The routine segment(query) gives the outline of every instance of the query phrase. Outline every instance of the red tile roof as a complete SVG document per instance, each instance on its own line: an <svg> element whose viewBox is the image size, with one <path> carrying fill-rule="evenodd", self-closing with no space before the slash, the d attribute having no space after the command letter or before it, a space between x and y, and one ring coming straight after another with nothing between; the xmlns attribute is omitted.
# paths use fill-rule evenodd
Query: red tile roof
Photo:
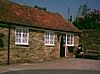
<svg viewBox="0 0 100 74"><path fill-rule="evenodd" d="M13 23L22 25L34 27L41 28L56 30L63 31L79 32L79 29L78 29L73 25L66 20L65 21L64 17L57 13L53 13L51 12L45 11L38 9L26 6L25 6L15 3L5 0L0 0L0 21Z"/></svg>

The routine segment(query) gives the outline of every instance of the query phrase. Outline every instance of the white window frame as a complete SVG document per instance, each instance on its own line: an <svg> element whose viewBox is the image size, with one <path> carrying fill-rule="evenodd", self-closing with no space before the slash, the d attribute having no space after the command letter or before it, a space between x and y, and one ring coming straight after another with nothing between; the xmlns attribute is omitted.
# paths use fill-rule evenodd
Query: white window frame
<svg viewBox="0 0 100 74"><path fill-rule="evenodd" d="M28 28L24 28L16 27L15 34L15 44L18 45L29 45L29 29ZM21 40L21 42L17 42L17 38L18 40L17 36L18 32L16 31L21 30L21 32L19 32L21 35L19 39ZM25 33L26 31L26 38L23 37ZM23 42L23 39L26 39L26 42ZM24 32L24 30L25 30L25 31Z"/></svg>
<svg viewBox="0 0 100 74"><path fill-rule="evenodd" d="M54 32L45 32L44 37L44 44L47 46L54 46L55 40L55 36ZM52 39L51 38L51 33L52 35ZM48 34L48 38L47 40L47 36ZM52 42L51 44L51 39L52 41ZM46 42L47 41L49 42Z"/></svg>
<svg viewBox="0 0 100 74"><path fill-rule="evenodd" d="M66 46L74 46L74 34L70 33L66 34ZM67 41L68 37L69 36L70 36L69 39L69 45L68 43L68 39Z"/></svg>

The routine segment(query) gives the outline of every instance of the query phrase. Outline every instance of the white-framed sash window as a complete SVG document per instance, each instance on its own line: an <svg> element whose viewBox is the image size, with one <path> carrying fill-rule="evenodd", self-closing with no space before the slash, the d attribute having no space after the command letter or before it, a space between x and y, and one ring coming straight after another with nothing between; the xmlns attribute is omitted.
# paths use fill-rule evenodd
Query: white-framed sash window
<svg viewBox="0 0 100 74"><path fill-rule="evenodd" d="M67 34L66 35L66 46L74 46L74 34L69 34L71 33Z"/></svg>
<svg viewBox="0 0 100 74"><path fill-rule="evenodd" d="M45 32L44 39L44 44L50 46L54 46L55 38L55 34L51 32Z"/></svg>
<svg viewBox="0 0 100 74"><path fill-rule="evenodd" d="M17 27L15 33L15 44L22 45L29 45L29 29L25 28L21 28Z"/></svg>

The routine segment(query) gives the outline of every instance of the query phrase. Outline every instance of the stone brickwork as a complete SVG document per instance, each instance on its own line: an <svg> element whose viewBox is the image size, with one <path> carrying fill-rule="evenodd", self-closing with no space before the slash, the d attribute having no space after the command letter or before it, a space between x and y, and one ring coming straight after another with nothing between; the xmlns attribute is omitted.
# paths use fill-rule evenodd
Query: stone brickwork
<svg viewBox="0 0 100 74"><path fill-rule="evenodd" d="M83 29L82 34L80 38L80 43L84 46L82 47L86 50L95 50L100 51L100 30L84 30Z"/></svg>
<svg viewBox="0 0 100 74"><path fill-rule="evenodd" d="M44 43L44 37L45 31L41 31L37 29L38 30L34 29L29 29L29 45L16 45L15 42L15 28L13 28L15 27L11 28L10 33L10 63L20 63L35 62L41 62L55 59L60 58L60 46L61 36L59 34L55 33L55 45L53 46L45 46ZM7 62L7 57L8 53L7 55L8 43L8 29L6 28L1 28L0 26L0 33L3 33L4 35L3 40L4 46L0 52L0 62L2 62L2 64L8 63ZM78 44L78 36L76 36L74 37L75 45L76 47Z"/></svg>
<svg viewBox="0 0 100 74"><path fill-rule="evenodd" d="M60 50L59 52L60 48L59 50L60 46L60 42L58 41L57 34L55 34L55 46L45 46L44 43L44 33L46 32L36 31L30 29L29 36L29 44L28 46L22 45L15 45L15 29L11 29L10 36L10 63L18 63L33 62L41 62L55 59L60 58ZM8 34L8 30L3 28L1 29L0 27L0 32L4 32L5 34L4 39L3 37L3 41L5 45L4 47L5 49L4 51L0 51L0 55L3 57L2 60L3 64L5 62L6 64L7 60L7 47L8 49L7 45L8 39L7 40Z"/></svg>
<svg viewBox="0 0 100 74"><path fill-rule="evenodd" d="M100 61L100 29L96 30L95 29L93 30L82 30L82 34L80 38L80 45L81 43L84 50L85 53L86 51L87 50L95 50L99 52L99 58L98 58Z"/></svg>
<svg viewBox="0 0 100 74"><path fill-rule="evenodd" d="M4 47L2 48L0 48L0 64L4 64L7 63L7 55L8 43L8 29L0 27L0 34L1 32L4 36L2 38Z"/></svg>
<svg viewBox="0 0 100 74"><path fill-rule="evenodd" d="M78 35L74 35L74 46L77 47L78 47L79 43L79 36Z"/></svg>
<svg viewBox="0 0 100 74"><path fill-rule="evenodd" d="M75 53L78 47L79 43L79 36L76 34L74 34L74 48L73 46L69 47L66 47L66 56L67 58L71 58L75 57Z"/></svg>

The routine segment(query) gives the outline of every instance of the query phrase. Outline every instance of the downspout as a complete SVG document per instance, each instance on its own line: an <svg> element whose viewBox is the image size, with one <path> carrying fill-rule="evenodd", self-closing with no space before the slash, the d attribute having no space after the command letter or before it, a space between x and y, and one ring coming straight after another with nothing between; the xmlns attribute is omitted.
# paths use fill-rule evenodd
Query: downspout
<svg viewBox="0 0 100 74"><path fill-rule="evenodd" d="M7 64L10 65L10 26L7 28L9 28L8 35L8 53Z"/></svg>

